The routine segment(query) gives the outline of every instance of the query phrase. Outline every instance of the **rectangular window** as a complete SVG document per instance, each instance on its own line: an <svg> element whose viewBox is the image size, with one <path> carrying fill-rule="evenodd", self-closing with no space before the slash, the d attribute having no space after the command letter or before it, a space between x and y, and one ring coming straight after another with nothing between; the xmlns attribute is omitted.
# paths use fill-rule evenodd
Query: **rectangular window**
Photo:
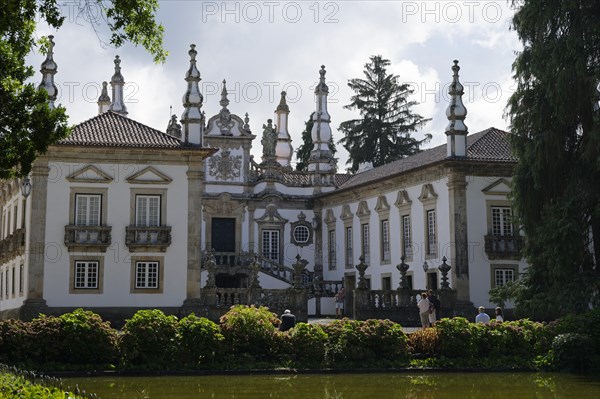
<svg viewBox="0 0 600 399"><path fill-rule="evenodd" d="M382 257L382 261L390 261L390 243L389 224L389 220L381 220L381 235Z"/></svg>
<svg viewBox="0 0 600 399"><path fill-rule="evenodd" d="M136 226L153 227L160 226L160 207L161 195L136 195Z"/></svg>
<svg viewBox="0 0 600 399"><path fill-rule="evenodd" d="M15 282L16 272L15 267L12 267L11 270L11 293L14 297L15 293L16 286Z"/></svg>
<svg viewBox="0 0 600 399"><path fill-rule="evenodd" d="M352 266L354 261L353 260L353 234L352 227L346 227L345 233L345 238L346 266Z"/></svg>
<svg viewBox="0 0 600 399"><path fill-rule="evenodd" d="M75 289L98 289L98 279L99 265L97 261L75 261L74 286Z"/></svg>
<svg viewBox="0 0 600 399"><path fill-rule="evenodd" d="M149 289L154 289L159 288L158 284L159 280L159 262L136 262L135 283L135 288L140 289L148 288Z"/></svg>
<svg viewBox="0 0 600 399"><path fill-rule="evenodd" d="M100 226L101 222L101 195L81 194L76 194L75 219L75 226Z"/></svg>
<svg viewBox="0 0 600 399"><path fill-rule="evenodd" d="M402 253L408 258L412 258L413 253L412 252L411 224L411 220L410 215L403 215L402 218Z"/></svg>
<svg viewBox="0 0 600 399"><path fill-rule="evenodd" d="M21 295L24 291L24 266L25 265L21 264L19 270L19 293L21 293Z"/></svg>
<svg viewBox="0 0 600 399"><path fill-rule="evenodd" d="M369 224L363 224L362 227L362 231L361 238L362 246L361 251L362 249L362 255L363 255L365 259L365 263L368 264L370 263L370 235Z"/></svg>
<svg viewBox="0 0 600 399"><path fill-rule="evenodd" d="M494 270L494 282L495 286L503 286L506 284L515 280L515 270L511 268L512 269L505 269L497 268L495 269Z"/></svg>
<svg viewBox="0 0 600 399"><path fill-rule="evenodd" d="M1 300L4 296L4 289L3 278L4 274L1 270L0 272L0 298Z"/></svg>
<svg viewBox="0 0 600 399"><path fill-rule="evenodd" d="M513 227L511 219L511 211L510 207L491 207L492 215L492 235L497 236L513 236Z"/></svg>
<svg viewBox="0 0 600 399"><path fill-rule="evenodd" d="M382 277L382 289L385 290L390 290L392 289L391 282L391 277Z"/></svg>
<svg viewBox="0 0 600 399"><path fill-rule="evenodd" d="M13 232L17 230L18 226L18 217L17 219L18 211L18 206L16 202L13 207Z"/></svg>
<svg viewBox="0 0 600 399"><path fill-rule="evenodd" d="M433 256L437 255L437 248L436 225L436 214L435 210L430 210L426 212L427 220L427 255L431 255Z"/></svg>
<svg viewBox="0 0 600 399"><path fill-rule="evenodd" d="M21 224L21 228L25 228L26 224L26 199L23 199L22 203Z"/></svg>
<svg viewBox="0 0 600 399"><path fill-rule="evenodd" d="M328 233L328 260L329 270L335 270L336 268L336 253L335 249L336 247L336 243L335 230L330 230Z"/></svg>
<svg viewBox="0 0 600 399"><path fill-rule="evenodd" d="M9 294L9 273L8 268L5 272L5 297L8 298Z"/></svg>
<svg viewBox="0 0 600 399"><path fill-rule="evenodd" d="M275 262L280 262L280 234L279 230L262 230L262 255L266 258Z"/></svg>

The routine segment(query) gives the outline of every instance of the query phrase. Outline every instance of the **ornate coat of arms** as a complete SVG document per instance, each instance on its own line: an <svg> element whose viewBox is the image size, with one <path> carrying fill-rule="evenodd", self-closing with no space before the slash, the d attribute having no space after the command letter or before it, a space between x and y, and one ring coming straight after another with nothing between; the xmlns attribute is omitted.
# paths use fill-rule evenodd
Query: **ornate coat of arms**
<svg viewBox="0 0 600 399"><path fill-rule="evenodd" d="M209 174L221 180L233 180L240 176L241 162L241 156L231 156L230 151L228 150L223 150L219 155L215 155L209 159Z"/></svg>

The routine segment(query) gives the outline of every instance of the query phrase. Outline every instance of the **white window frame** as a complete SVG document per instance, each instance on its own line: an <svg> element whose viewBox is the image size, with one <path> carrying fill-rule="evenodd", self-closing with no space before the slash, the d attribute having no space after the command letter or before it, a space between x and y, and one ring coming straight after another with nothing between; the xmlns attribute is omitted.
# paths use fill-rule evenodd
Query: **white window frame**
<svg viewBox="0 0 600 399"><path fill-rule="evenodd" d="M401 216L402 240L402 251L401 255L405 255L407 260L412 258L413 254L411 225L412 223L410 214L406 214Z"/></svg>
<svg viewBox="0 0 600 399"><path fill-rule="evenodd" d="M156 227L161 226L161 208L162 196L160 195L136 194L135 199L135 225L142 227Z"/></svg>
<svg viewBox="0 0 600 399"><path fill-rule="evenodd" d="M346 227L345 228L345 248L346 262L345 262L347 267L352 267L354 262L353 257L353 228L352 226L348 226Z"/></svg>
<svg viewBox="0 0 600 399"><path fill-rule="evenodd" d="M369 223L365 223L361 225L361 246L362 254L364 257L364 261L366 264L370 264L370 227Z"/></svg>
<svg viewBox="0 0 600 399"><path fill-rule="evenodd" d="M514 232L512 221L512 212L510 206L491 206L492 226L492 235L497 236L512 236Z"/></svg>
<svg viewBox="0 0 600 399"><path fill-rule="evenodd" d="M510 282L514 282L516 279L516 272L514 268L509 268L497 267L493 269L493 287L497 287L502 286Z"/></svg>
<svg viewBox="0 0 600 399"><path fill-rule="evenodd" d="M332 229L328 231L328 264L329 270L335 270L336 268L336 233L334 229Z"/></svg>
<svg viewBox="0 0 600 399"><path fill-rule="evenodd" d="M426 210L426 255L432 257L437 256L437 236L436 229L437 231L436 210L434 209Z"/></svg>
<svg viewBox="0 0 600 399"><path fill-rule="evenodd" d="M74 224L77 226L100 226L102 222L102 194L93 194L75 193L75 203Z"/></svg>
<svg viewBox="0 0 600 399"><path fill-rule="evenodd" d="M385 219L381 221L381 258L382 262L389 262L391 258L390 237L390 228L389 219Z"/></svg>
<svg viewBox="0 0 600 399"><path fill-rule="evenodd" d="M280 230L276 229L263 229L261 232L261 253L263 257L274 262L280 263L281 253L281 234Z"/></svg>
<svg viewBox="0 0 600 399"><path fill-rule="evenodd" d="M74 263L74 273L73 288L78 290L82 289L86 289L97 290L99 287L99 283L100 265L98 261L76 260Z"/></svg>
<svg viewBox="0 0 600 399"><path fill-rule="evenodd" d="M160 282L160 261L137 261L135 264L135 289L158 289Z"/></svg>

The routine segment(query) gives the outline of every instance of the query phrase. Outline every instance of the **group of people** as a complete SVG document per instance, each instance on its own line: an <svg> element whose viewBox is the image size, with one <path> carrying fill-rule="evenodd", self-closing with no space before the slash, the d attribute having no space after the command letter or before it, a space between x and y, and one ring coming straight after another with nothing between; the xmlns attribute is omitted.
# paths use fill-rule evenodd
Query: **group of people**
<svg viewBox="0 0 600 399"><path fill-rule="evenodd" d="M478 309L478 313L476 317L475 318L475 322L478 323L488 324L491 320L490 316L486 313L485 314L485 309L482 305ZM495 310L495 321L499 322L503 322L504 320L502 309L500 307L496 307Z"/></svg>
<svg viewBox="0 0 600 399"><path fill-rule="evenodd" d="M423 329L424 328L430 327L436 322L439 312L441 304L440 300L435 296L432 289L430 289L426 292L423 292L420 299L417 304L419 311L420 318Z"/></svg>

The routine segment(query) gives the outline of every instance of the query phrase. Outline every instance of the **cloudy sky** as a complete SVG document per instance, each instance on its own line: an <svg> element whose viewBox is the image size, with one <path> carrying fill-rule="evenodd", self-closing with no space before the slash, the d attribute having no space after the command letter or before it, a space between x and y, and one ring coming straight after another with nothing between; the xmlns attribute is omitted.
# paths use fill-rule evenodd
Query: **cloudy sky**
<svg viewBox="0 0 600 399"><path fill-rule="evenodd" d="M229 1L161 0L157 18L165 26L165 46L170 54L165 64L153 64L151 56L142 49L127 45L118 49L102 44L110 38L104 30L95 31L88 21L97 19L99 10L93 8L91 14L80 14L77 1L64 1L62 9L68 20L58 32L39 24L38 35L55 35L55 60L59 67L55 80L60 92L58 102L66 107L73 125L97 115L97 100L102 81L109 81L114 71L114 55L121 56L122 73L126 80L125 95L129 117L160 130L165 130L171 112L180 116L183 110L181 99L186 87L184 76L189 64L189 44L196 43L198 66L202 76L201 89L205 97L203 109L209 117L218 112L222 79L227 79L231 111L241 116L248 111L253 132L260 136L262 124L272 117L282 90L286 90L291 111L289 128L295 149L300 145L304 123L314 108L314 87L318 80L320 65L326 65L330 107L335 141L342 138L337 128L341 122L358 116L357 111L343 109L353 93L347 86L348 79L363 76L364 65L371 55L381 55L391 61L390 71L414 86L415 92L412 98L421 104L414 110L432 121L418 134L431 133L434 137L427 147L445 143L447 88L450 81L452 60L459 59L461 80L465 88L464 102L468 110L466 123L472 133L491 127L507 129L508 121L503 118L505 106L513 88L511 66L521 46L515 32L508 29L514 12L506 1ZM27 59L38 69L44 57L35 52ZM339 144L340 169L344 168L347 155ZM259 157L261 153L259 137L252 152Z"/></svg>

